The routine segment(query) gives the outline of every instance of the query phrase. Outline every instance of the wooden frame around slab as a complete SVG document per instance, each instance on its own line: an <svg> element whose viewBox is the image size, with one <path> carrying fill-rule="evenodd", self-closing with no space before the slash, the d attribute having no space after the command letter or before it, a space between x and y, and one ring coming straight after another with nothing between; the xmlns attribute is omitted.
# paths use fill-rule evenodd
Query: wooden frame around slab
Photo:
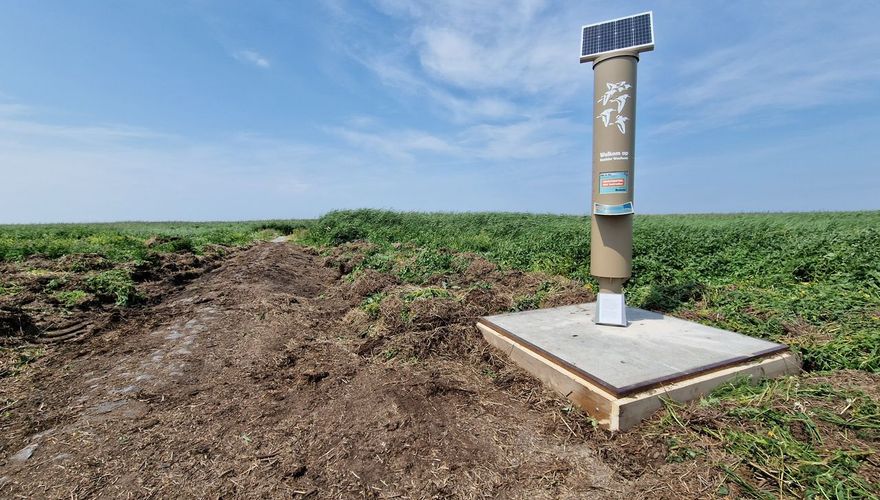
<svg viewBox="0 0 880 500"><path fill-rule="evenodd" d="M746 355L729 358L723 361L699 366L686 370L658 377L622 387L615 386L586 370L576 366L505 329L485 318L479 318L478 323L490 328L496 333L506 337L512 341L544 357L602 388L619 398L642 392L674 382L717 370L729 366L739 365L749 361L766 357L772 354L789 350L787 345L779 344L774 347Z"/></svg>
<svg viewBox="0 0 880 500"><path fill-rule="evenodd" d="M590 380L508 336L496 330L482 321L477 326L488 343L502 351L519 366L574 403L598 421L599 425L611 430L627 430L663 407L663 398L679 402L686 402L706 395L721 384L739 377L747 377L755 382L764 378L771 378L800 372L800 359L790 351L770 353L766 357L734 366L728 366L675 381L641 392L620 397Z"/></svg>

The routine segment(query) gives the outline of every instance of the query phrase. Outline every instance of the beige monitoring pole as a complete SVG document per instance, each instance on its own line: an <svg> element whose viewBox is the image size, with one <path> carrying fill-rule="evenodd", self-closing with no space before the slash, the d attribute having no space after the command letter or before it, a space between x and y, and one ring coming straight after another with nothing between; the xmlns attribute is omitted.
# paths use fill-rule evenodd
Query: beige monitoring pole
<svg viewBox="0 0 880 500"><path fill-rule="evenodd" d="M638 53L653 49L653 14L649 12L583 27L581 62L593 62L594 73L591 232L591 274L597 278L600 288L597 300L595 318L597 323L621 326L627 326L625 302L621 286L631 276L634 182L636 95Z"/></svg>

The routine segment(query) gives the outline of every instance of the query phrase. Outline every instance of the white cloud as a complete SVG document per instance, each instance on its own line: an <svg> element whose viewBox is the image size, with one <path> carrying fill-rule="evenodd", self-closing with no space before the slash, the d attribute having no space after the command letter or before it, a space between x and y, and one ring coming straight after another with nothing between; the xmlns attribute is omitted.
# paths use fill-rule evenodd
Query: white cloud
<svg viewBox="0 0 880 500"><path fill-rule="evenodd" d="M398 131L394 130L368 131L342 127L328 127L327 131L337 136L350 144L401 162L409 163L413 161L418 153L437 153L447 155L456 155L460 153L460 149L441 138L421 131L413 130Z"/></svg>
<svg viewBox="0 0 880 500"><path fill-rule="evenodd" d="M525 118L531 111L526 107L508 99L488 96L471 98L465 97L459 97L436 88L431 88L426 91L434 104L441 107L455 123L489 122L506 121Z"/></svg>
<svg viewBox="0 0 880 500"><path fill-rule="evenodd" d="M254 65L260 68L267 69L271 67L271 63L266 57L255 51L251 50L240 50L233 53L232 56L237 60L241 62Z"/></svg>
<svg viewBox="0 0 880 500"><path fill-rule="evenodd" d="M880 81L880 65L870 64L867 58L880 49L880 35L861 5L838 5L832 17L822 8L800 9L796 3L778 3L762 7L762 16L754 16L750 7L693 5L687 7L670 4L657 9L659 50L647 56L643 73L650 85L641 91L642 102L664 121L647 132L651 135L686 132L759 120L763 124L783 124L786 113L837 103L844 105L869 99ZM574 109L577 100L590 91L592 75L587 67L574 62L580 24L589 20L625 14L620 8L581 3L559 5L540 0L501 1L443 0L374 0L374 4L382 12L401 22L399 29L385 36L366 37L348 54L374 72L383 83L403 91L404 98L422 98L459 125L538 121ZM706 19L721 15L740 28L735 31L720 26L711 38L706 31ZM348 15L349 29L357 29L365 21ZM644 8L634 4L630 10L637 11Z"/></svg>
<svg viewBox="0 0 880 500"><path fill-rule="evenodd" d="M576 147L569 138L574 126L566 119L533 119L504 125L483 124L467 129L464 133L464 142L474 147L473 156L489 160L511 160L550 159L572 150Z"/></svg>
<svg viewBox="0 0 880 500"><path fill-rule="evenodd" d="M539 118L556 113L570 98L587 89L590 84L589 74L575 61L578 23L573 22L572 7L564 6L547 9L547 2L531 0L478 2L457 0L427 1L378 0L374 3L379 10L401 22L399 30L368 36L363 35L368 18L357 16L356 3L341 9L341 0L328 3L328 9L345 28L358 33L358 42L336 47L373 72L383 83L401 91L404 98L426 98L429 108L440 111L457 123L479 123L491 121Z"/></svg>
<svg viewBox="0 0 880 500"><path fill-rule="evenodd" d="M540 158L553 158L572 150L575 146L569 138L571 133L583 129L563 118L543 118L503 124L480 124L462 128L454 132L442 135L411 129L402 130L384 127L374 120L367 123L360 118L350 127L331 127L326 130L356 147L405 164L414 163L418 160L439 161L451 159L463 164L483 164L488 167L493 161L524 160Z"/></svg>
<svg viewBox="0 0 880 500"><path fill-rule="evenodd" d="M156 139L173 140L174 136L154 131L146 128L115 124L67 124L53 123L39 114L37 109L15 101L9 100L0 104L0 143L5 142L9 145L51 141L56 144L71 147L100 143L105 145Z"/></svg>
<svg viewBox="0 0 880 500"><path fill-rule="evenodd" d="M421 69L434 82L470 91L499 91L516 95L527 95L540 97L540 93L571 93L589 82L574 59L577 45L577 24L572 22L570 10L564 6L549 12L544 1L516 1L480 2L453 0L450 1L396 2L381 1L378 6L389 14L403 19L411 25L409 37Z"/></svg>
<svg viewBox="0 0 880 500"><path fill-rule="evenodd" d="M25 114L31 111L28 107L14 102L0 102L0 119L11 117L20 116ZM0 99L4 98L4 94L0 93Z"/></svg>
<svg viewBox="0 0 880 500"><path fill-rule="evenodd" d="M142 129L126 126L66 125L61 141L56 126L29 115L5 123L0 141L0 223L129 220L216 220L309 217L334 209L370 206L401 209L447 210L451 199L461 203L461 208L488 210L567 210L564 196L548 205L527 196L536 183L517 181L537 176L536 170L509 161L515 149L503 144L521 138L524 131L505 127L475 127L456 135L453 140L416 130L383 129L380 122L370 117L356 117L347 126L328 130L333 139L323 144L312 141L307 144L293 138L244 133L226 135L210 140L195 140L144 130L145 139L134 138L126 131ZM485 189L496 181L497 171L474 167L488 158L504 158L504 176L513 185L501 196ZM534 149L549 147L539 142L521 145L534 156L548 154ZM554 175L554 169L541 169L541 180Z"/></svg>
<svg viewBox="0 0 880 500"><path fill-rule="evenodd" d="M789 6L780 5L764 9L762 17L745 26L741 35L727 46L713 48L678 61L655 82L666 90L662 93L654 93L658 103L663 105L667 122L655 130L654 134L679 133L738 123L757 121L764 123L781 123L788 113L820 106L838 105L843 109L855 102L873 97L880 82L880 65L870 63L867 58L880 51L880 34L875 30L873 16L861 15L855 5L840 4L830 16L826 9L799 9L793 17Z"/></svg>
<svg viewBox="0 0 880 500"><path fill-rule="evenodd" d="M347 55L373 72L382 83L397 90L402 99L414 100L450 121L454 127L438 127L440 132L404 131L373 126L370 130L334 129L340 137L400 161L411 162L423 152L464 161L482 160L482 168L490 168L486 160L501 161L556 157L574 150L569 135L579 127L558 115L569 111L568 101L591 84L589 74L575 59L578 25L571 22L567 7L546 13L545 1L479 2L455 0L415 1L381 0L375 3L380 11L403 22L401 30L384 36L358 37L359 43L341 47ZM328 8L350 30L362 31L365 20L358 18L354 6L342 9L336 0ZM433 148L418 148L413 137L433 137ZM571 27L571 33L561 34L559 30Z"/></svg>
<svg viewBox="0 0 880 500"><path fill-rule="evenodd" d="M330 209L334 191L347 189L352 180L364 186L371 185L366 175L376 158L351 149L303 143L293 138L275 138L249 134L224 135L213 140L196 140L125 125L55 124L34 114L17 112L17 117L0 116L0 223L15 222L157 219L225 219L313 216Z"/></svg>
<svg viewBox="0 0 880 500"><path fill-rule="evenodd" d="M304 142L296 138L240 133L199 140L126 125L57 124L30 111L24 106L14 106L14 112L0 115L0 223L118 220L205 220L316 216L332 209L369 206L405 209L448 209L449 199L437 193L456 193L455 200L469 200L465 206L474 209L525 209L507 196L499 197L485 191L502 167L507 180L516 184L509 192L520 192L535 184L514 179L535 177L536 171L515 161L532 158L547 158L566 146L555 139L555 133L543 134L536 131L566 126L563 121L531 127L524 124L473 125L444 135L413 129L390 128L373 116L356 116L338 127L325 127L329 140ZM542 174L558 172L558 168L542 169ZM537 211L539 201L529 201Z"/></svg>
<svg viewBox="0 0 880 500"><path fill-rule="evenodd" d="M0 116L0 130L6 134L12 134L37 138L50 139L57 141L65 140L86 143L105 143L109 141L163 139L170 139L174 136L159 133L142 128L119 125L59 125L23 119L7 119Z"/></svg>

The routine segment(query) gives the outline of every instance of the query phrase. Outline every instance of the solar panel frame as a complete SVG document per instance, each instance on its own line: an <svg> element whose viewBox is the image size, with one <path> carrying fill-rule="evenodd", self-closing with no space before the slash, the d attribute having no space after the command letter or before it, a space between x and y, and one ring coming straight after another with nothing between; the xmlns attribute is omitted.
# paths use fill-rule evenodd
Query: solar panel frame
<svg viewBox="0 0 880 500"><path fill-rule="evenodd" d="M605 54L621 51L632 51L639 52L650 51L654 49L654 34L653 11L649 11L622 17L595 23L589 24L582 26L581 31L582 35L581 40L581 50L580 63L592 61ZM586 39L587 28L606 25L613 30L613 24L619 21L630 20L647 15L648 17L650 32L650 42L633 45L625 45L611 49L594 52L587 52L587 47L588 43Z"/></svg>

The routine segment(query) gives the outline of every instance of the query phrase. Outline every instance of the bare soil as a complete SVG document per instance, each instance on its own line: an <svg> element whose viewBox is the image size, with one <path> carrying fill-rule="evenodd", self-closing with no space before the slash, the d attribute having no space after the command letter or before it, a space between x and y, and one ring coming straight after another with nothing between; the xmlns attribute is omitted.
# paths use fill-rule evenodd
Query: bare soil
<svg viewBox="0 0 880 500"><path fill-rule="evenodd" d="M328 258L298 246L281 242L259 244L199 267L188 283L155 277L165 287L150 302L110 321L106 311L91 312L104 321L91 334L46 348L46 354L17 375L0 380L0 496L43 498L121 497L158 498L228 497L393 498L701 498L713 495L725 478L708 459L669 464L663 439L641 433L613 434L593 428L589 419L508 362L481 340L473 322L477 316L508 310L518 297L550 288L544 304L557 305L591 300L590 293L574 281L499 269L474 255L459 283L445 283L457 296L422 296L390 275L368 270L351 276L357 253L348 249ZM366 297L379 292L387 295L372 317L361 306Z"/></svg>

